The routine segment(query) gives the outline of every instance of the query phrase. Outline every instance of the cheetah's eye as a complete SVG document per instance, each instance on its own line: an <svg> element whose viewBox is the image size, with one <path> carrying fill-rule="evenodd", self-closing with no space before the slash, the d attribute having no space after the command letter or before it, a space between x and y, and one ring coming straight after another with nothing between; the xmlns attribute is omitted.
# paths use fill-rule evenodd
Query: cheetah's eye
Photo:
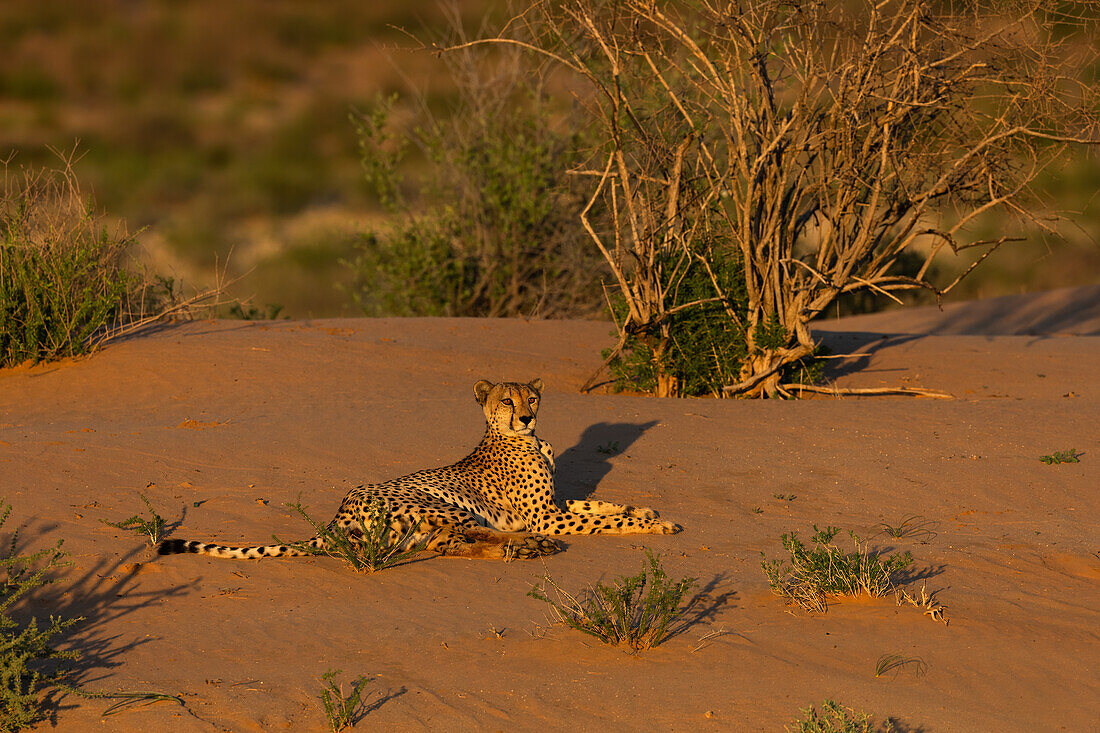
<svg viewBox="0 0 1100 733"><path fill-rule="evenodd" d="M513 406L513 402L510 398L506 398L502 400L502 404L509 406Z"/></svg>
<svg viewBox="0 0 1100 733"><path fill-rule="evenodd" d="M534 404L536 401L537 400L533 397L529 397L528 401L530 405L531 404Z"/></svg>

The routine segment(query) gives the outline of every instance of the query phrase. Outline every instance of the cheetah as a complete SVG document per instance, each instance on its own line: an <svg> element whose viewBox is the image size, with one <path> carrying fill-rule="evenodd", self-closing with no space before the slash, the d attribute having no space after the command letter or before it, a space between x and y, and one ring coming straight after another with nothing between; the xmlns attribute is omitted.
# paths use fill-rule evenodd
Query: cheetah
<svg viewBox="0 0 1100 733"><path fill-rule="evenodd" d="M661 520L655 510L598 501L566 501L564 509L555 502L554 487L555 456L551 445L534 435L543 386L540 378L527 383L477 381L473 393L486 418L486 431L480 443L468 456L448 467L424 470L378 484L363 485L348 492L329 528L342 527L353 541L367 521L372 501L386 504L394 531L418 527L408 544L425 541L427 549L442 555L473 558L526 559L559 552L562 546L550 536L582 534L673 534L682 530L679 525ZM158 544L157 554L195 553L224 558L241 559L306 555L306 551L285 545L235 547L180 539L167 539ZM325 546L321 536L302 543L319 550Z"/></svg>

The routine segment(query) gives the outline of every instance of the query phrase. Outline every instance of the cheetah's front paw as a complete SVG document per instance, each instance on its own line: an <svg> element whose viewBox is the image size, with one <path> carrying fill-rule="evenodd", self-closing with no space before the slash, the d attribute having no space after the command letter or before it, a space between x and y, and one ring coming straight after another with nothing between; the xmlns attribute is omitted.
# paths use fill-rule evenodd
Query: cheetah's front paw
<svg viewBox="0 0 1100 733"><path fill-rule="evenodd" d="M506 547L506 556L518 559L531 559L536 557L554 554L561 551L562 547L558 542L543 535L531 533L523 535L509 540Z"/></svg>
<svg viewBox="0 0 1100 733"><path fill-rule="evenodd" d="M657 533L664 534L676 534L682 531L682 526L675 523L663 521L657 521L653 524L659 529Z"/></svg>

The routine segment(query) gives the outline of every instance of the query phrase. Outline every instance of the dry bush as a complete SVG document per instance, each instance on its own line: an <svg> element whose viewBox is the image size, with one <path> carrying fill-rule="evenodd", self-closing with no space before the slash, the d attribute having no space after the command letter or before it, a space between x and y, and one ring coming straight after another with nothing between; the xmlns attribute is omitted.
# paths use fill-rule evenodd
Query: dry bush
<svg viewBox="0 0 1100 733"><path fill-rule="evenodd" d="M1097 143L1097 85L1077 80L1095 54L1088 43L1099 3L1031 0L928 3L916 0L834 2L638 0L618 2L541 0L511 22L501 36L477 42L521 47L575 71L595 89L587 108L602 137L589 166L575 173L597 179L597 189L581 215L591 240L607 260L625 305L610 363L635 339L652 353L657 395L678 394L677 378L663 359L678 337L674 324L677 313L718 304L724 309L734 335L726 346L744 352L739 373L722 389L726 395L775 396L795 391L783 380L793 366L816 351L809 323L844 294L865 291L892 298L897 290L926 289L941 297L1000 245L1017 238L1023 224L1050 225L1033 213L1032 181L1075 143ZM949 282L933 282L936 258L974 248L982 252L974 265ZM732 259L739 264L743 304L716 271ZM705 275L709 292L684 298L679 290ZM612 219L610 229L590 225L597 211ZM902 268L916 253L920 263L914 271Z"/></svg>

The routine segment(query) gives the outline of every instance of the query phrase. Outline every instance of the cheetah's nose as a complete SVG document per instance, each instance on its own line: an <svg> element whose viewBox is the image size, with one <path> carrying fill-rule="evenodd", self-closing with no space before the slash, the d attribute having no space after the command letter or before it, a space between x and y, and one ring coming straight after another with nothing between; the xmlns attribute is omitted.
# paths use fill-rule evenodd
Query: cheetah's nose
<svg viewBox="0 0 1100 733"><path fill-rule="evenodd" d="M526 427L534 420L534 415L529 415L527 416L519 416L518 418L522 425Z"/></svg>

